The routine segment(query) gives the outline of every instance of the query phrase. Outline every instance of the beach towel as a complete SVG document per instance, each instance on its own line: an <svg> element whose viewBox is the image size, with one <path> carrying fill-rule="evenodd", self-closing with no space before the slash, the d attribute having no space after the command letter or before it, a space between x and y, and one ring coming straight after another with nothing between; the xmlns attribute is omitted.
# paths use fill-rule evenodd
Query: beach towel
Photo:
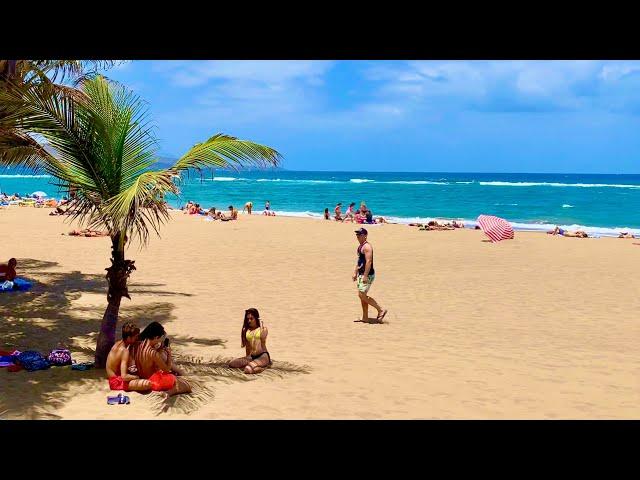
<svg viewBox="0 0 640 480"><path fill-rule="evenodd" d="M28 371L44 370L50 368L50 365L46 358L38 352L34 351L25 351L16 356L15 362Z"/></svg>
<svg viewBox="0 0 640 480"><path fill-rule="evenodd" d="M7 291L24 291L28 290L32 287L32 283L26 280L20 278L16 278L12 281L6 281L0 284L0 292Z"/></svg>

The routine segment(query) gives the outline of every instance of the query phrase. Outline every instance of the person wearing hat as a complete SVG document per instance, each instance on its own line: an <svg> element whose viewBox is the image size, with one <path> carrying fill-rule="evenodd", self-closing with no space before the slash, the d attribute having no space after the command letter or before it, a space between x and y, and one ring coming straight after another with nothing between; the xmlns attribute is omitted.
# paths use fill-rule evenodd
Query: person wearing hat
<svg viewBox="0 0 640 480"><path fill-rule="evenodd" d="M341 209L342 203L337 203L337 204L334 210L335 216L335 220L338 221L343 221L344 219L343 220Z"/></svg>
<svg viewBox="0 0 640 480"><path fill-rule="evenodd" d="M371 245L367 240L368 232L365 228L361 228L355 231L356 237L359 243L357 250L358 260L352 278L352 280L357 282L358 295L360 299L363 312L362 322L368 322L368 309L369 305L373 306L378 312L376 319L381 324L388 311L382 308L371 296L368 296L368 292L375 278L375 271L373 263L373 249Z"/></svg>

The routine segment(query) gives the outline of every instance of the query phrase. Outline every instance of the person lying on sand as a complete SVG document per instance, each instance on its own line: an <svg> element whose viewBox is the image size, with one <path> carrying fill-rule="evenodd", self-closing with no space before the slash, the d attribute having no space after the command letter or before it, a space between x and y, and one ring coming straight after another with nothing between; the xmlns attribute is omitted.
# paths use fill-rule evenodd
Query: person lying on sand
<svg viewBox="0 0 640 480"><path fill-rule="evenodd" d="M588 238L588 234L584 231L578 230L574 232L565 230L557 226L553 230L545 232L548 234L565 236L566 237Z"/></svg>
<svg viewBox="0 0 640 480"><path fill-rule="evenodd" d="M108 232L104 231L100 231L88 229L83 229L85 230L73 230L66 235L73 236L96 237L108 236L109 234ZM61 235L65 235L64 233Z"/></svg>
<svg viewBox="0 0 640 480"><path fill-rule="evenodd" d="M420 227L420 230L453 230L456 228L450 225L441 224L434 220L431 221L427 222L426 226Z"/></svg>
<svg viewBox="0 0 640 480"><path fill-rule="evenodd" d="M632 234L628 232L621 232L618 237L619 238L631 238L635 239L636 237Z"/></svg>
<svg viewBox="0 0 640 480"><path fill-rule="evenodd" d="M122 326L122 339L114 344L109 353L106 362L106 372L109 384L111 390L137 391L150 391L152 388L151 382L146 379L141 379L136 375L129 373L133 358L131 354L131 346L137 342L140 330L135 324L128 322Z"/></svg>
<svg viewBox="0 0 640 480"><path fill-rule="evenodd" d="M17 274L16 270L17 264L17 260L14 258L10 258L7 264L0 264L0 282L12 281L16 278Z"/></svg>
<svg viewBox="0 0 640 480"><path fill-rule="evenodd" d="M141 332L139 338L140 342L136 346L134 355L134 359L139 377L150 380L152 391L164 391L167 396L178 394L191 392L191 386L182 376L178 377L170 372L174 370L173 361L170 350L161 353L159 350L163 346L166 336L166 332L160 323L156 322L152 322Z"/></svg>
<svg viewBox="0 0 640 480"><path fill-rule="evenodd" d="M262 372L265 368L271 365L270 355L266 347L266 343L268 332L267 328L263 323L261 324L258 310L254 308L248 308L245 313L242 330L241 331L241 346L246 348L246 356L235 359L229 362L228 366L232 368L243 368L245 373L250 374L254 374Z"/></svg>

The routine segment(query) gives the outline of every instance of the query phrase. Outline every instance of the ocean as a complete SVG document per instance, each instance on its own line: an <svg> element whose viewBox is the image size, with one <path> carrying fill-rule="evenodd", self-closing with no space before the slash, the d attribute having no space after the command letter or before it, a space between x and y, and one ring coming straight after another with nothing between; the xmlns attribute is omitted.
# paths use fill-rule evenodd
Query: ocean
<svg viewBox="0 0 640 480"><path fill-rule="evenodd" d="M203 178L194 173L180 185L181 195L167 200L176 208L191 200L200 203L203 208L215 207L224 210L231 204L240 210L247 200L254 202L254 213L261 213L266 200L270 201L273 210L279 215L321 218L326 207L332 213L337 202L342 202L344 212L350 202L365 202L375 216L383 216L389 221L402 223L425 222L434 218L459 218L471 227L479 214L497 215L510 221L516 230L547 230L558 224L567 229L582 229L597 236L615 236L623 230L640 235L640 175L580 174L430 173L358 172L327 172L266 170L233 172L225 171L208 172ZM49 176L18 173L5 168L0 175L0 191L25 194L41 190L53 197L61 197Z"/></svg>

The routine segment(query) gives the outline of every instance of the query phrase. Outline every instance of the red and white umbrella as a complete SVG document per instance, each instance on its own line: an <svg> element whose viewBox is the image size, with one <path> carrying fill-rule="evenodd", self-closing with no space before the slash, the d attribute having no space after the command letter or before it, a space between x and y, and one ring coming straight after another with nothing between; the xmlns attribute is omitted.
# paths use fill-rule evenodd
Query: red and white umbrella
<svg viewBox="0 0 640 480"><path fill-rule="evenodd" d="M490 238L492 242L496 242L507 239L514 239L514 232L509 222L499 217L487 215L480 215L477 219L478 224L485 234Z"/></svg>

